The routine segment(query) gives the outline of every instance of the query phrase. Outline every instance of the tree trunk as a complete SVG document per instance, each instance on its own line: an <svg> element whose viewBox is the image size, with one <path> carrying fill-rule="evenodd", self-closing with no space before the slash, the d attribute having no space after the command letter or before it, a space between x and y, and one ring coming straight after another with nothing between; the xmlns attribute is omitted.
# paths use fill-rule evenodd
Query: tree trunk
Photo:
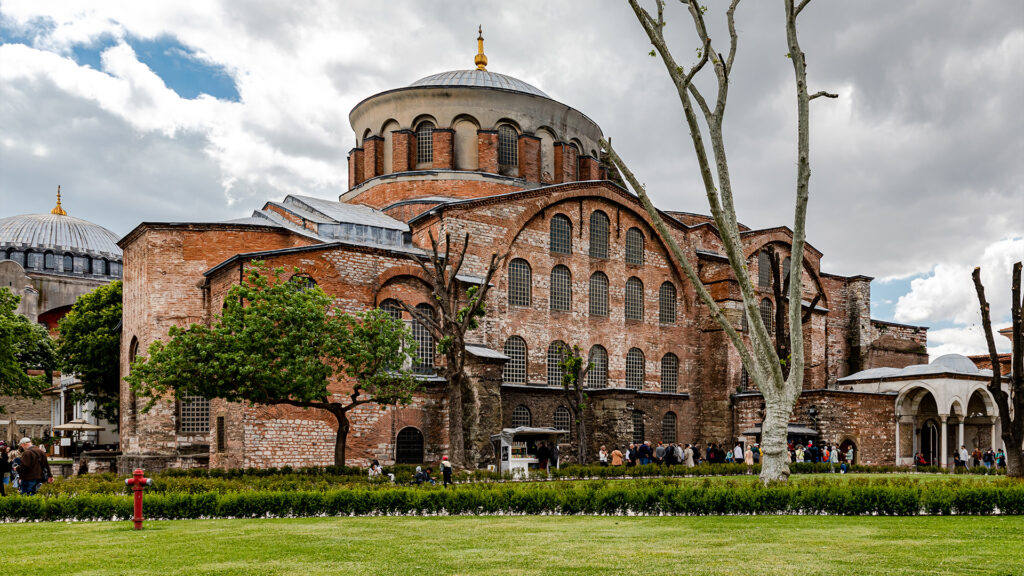
<svg viewBox="0 0 1024 576"><path fill-rule="evenodd" d="M585 424L582 417L582 410L576 417L576 423L578 443L578 465L586 465L588 460L589 448Z"/></svg>
<svg viewBox="0 0 1024 576"><path fill-rule="evenodd" d="M761 431L762 435L760 448L762 452L760 480L766 483L773 481L786 481L790 475L788 445L787 441L789 418L795 402L787 402L782 397L773 402L766 402L766 410Z"/></svg>
<svg viewBox="0 0 1024 576"><path fill-rule="evenodd" d="M340 410L331 410L338 422L338 426L336 436L336 441L334 457L334 466L345 466L346 458L347 435L350 429L350 424L345 412Z"/></svg>
<svg viewBox="0 0 1024 576"><path fill-rule="evenodd" d="M456 373L449 376L447 386L447 395L449 419L448 431L449 435L449 458L455 468L467 468L465 449L464 420L464 410L461 378L464 376L460 373Z"/></svg>
<svg viewBox="0 0 1024 576"><path fill-rule="evenodd" d="M1001 438L1007 447L1006 454L1006 475L1009 477L1024 478L1024 458L1020 448L1024 443L1024 438L1018 437L1011 433L1004 433Z"/></svg>

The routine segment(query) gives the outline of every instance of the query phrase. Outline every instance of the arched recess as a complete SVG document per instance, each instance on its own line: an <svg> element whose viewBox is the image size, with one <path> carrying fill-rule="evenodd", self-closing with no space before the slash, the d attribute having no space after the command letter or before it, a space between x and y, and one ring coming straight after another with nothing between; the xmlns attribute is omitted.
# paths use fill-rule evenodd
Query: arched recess
<svg viewBox="0 0 1024 576"><path fill-rule="evenodd" d="M824 288L819 274L815 270L811 262L805 254L803 261L803 269L811 281L815 289L822 296L817 306L828 307L828 295ZM754 257L773 245L784 249L787 256L783 257L786 261L790 260L788 254L792 247L789 243L776 239L770 239L761 244L750 246L744 248L744 255L747 262Z"/></svg>
<svg viewBox="0 0 1024 576"><path fill-rule="evenodd" d="M474 117L464 115L456 118L452 125L454 132L454 167L459 170L479 170L479 149L478 136L479 124Z"/></svg>
<svg viewBox="0 0 1024 576"><path fill-rule="evenodd" d="M402 429L397 433L395 444L395 460L396 464L422 464L424 461L424 438L422 433L419 429L410 426Z"/></svg>
<svg viewBox="0 0 1024 576"><path fill-rule="evenodd" d="M363 146L367 138L369 138L372 134L372 133L371 129L367 128L362 135L362 136L359 142L359 146Z"/></svg>
<svg viewBox="0 0 1024 576"><path fill-rule="evenodd" d="M383 125L381 135L384 141L383 146L383 174L389 174L393 172L393 136L392 132L400 129L398 122L394 120L390 120Z"/></svg>
<svg viewBox="0 0 1024 576"><path fill-rule="evenodd" d="M558 140L553 130L546 127L542 127L536 131L536 136L540 137L541 161L541 182L548 183L554 182L554 163L555 165L554 143Z"/></svg>

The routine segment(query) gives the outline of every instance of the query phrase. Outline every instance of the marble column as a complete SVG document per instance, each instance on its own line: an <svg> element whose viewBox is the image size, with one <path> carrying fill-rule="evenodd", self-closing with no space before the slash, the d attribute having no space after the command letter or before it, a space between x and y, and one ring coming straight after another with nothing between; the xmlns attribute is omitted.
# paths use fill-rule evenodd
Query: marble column
<svg viewBox="0 0 1024 576"><path fill-rule="evenodd" d="M948 415L940 415L941 423L941 436L939 460L939 466L945 468L948 462Z"/></svg>

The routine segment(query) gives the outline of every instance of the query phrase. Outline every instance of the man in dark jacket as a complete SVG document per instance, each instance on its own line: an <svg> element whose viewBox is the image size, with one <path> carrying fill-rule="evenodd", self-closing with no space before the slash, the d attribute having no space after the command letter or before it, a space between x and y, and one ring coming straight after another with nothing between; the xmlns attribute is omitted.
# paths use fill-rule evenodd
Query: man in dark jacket
<svg viewBox="0 0 1024 576"><path fill-rule="evenodd" d="M32 445L31 440L26 437L19 442L22 451L21 458L21 464L17 470L20 480L21 494L26 495L34 495L42 482L52 479L46 455L39 447Z"/></svg>

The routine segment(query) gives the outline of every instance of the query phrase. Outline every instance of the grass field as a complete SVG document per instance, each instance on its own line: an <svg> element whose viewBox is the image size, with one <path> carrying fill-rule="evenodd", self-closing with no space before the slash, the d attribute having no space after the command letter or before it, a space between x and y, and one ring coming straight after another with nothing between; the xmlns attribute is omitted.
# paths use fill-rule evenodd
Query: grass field
<svg viewBox="0 0 1024 576"><path fill-rule="evenodd" d="M148 521L145 531L134 532L128 522L10 524L0 526L0 539L7 544L0 559L3 574L262 575L318 575L322 574L391 575L479 574L484 575L787 575L1024 575L1024 517L811 517L791 516L731 517L536 517L324 518L265 520Z"/></svg>

